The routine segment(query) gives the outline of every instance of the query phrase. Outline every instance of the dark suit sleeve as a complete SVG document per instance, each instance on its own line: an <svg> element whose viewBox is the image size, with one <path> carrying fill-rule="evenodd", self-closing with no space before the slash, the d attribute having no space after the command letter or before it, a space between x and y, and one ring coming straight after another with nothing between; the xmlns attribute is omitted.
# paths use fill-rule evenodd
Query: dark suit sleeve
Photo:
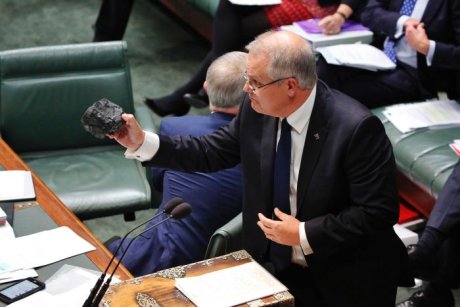
<svg viewBox="0 0 460 307"><path fill-rule="evenodd" d="M360 19L360 15L362 11L366 5L368 1L369 0L342 0L341 3L344 4L348 5L353 11L353 12L352 16L355 17L353 18L358 20Z"/></svg>
<svg viewBox="0 0 460 307"><path fill-rule="evenodd" d="M432 22L426 25L427 36L436 43L435 51L433 57L432 66L435 68L439 68L449 70L453 69L460 70L460 1L448 1L449 5L446 9L448 11L444 17L437 17L444 21L443 23L439 22L438 23Z"/></svg>
<svg viewBox="0 0 460 307"><path fill-rule="evenodd" d="M152 160L142 163L147 166L158 166L191 172L212 172L236 166L240 161L239 138L239 121L237 116L229 125L219 129L211 134L199 137L187 136L168 137L160 135L160 146L158 151Z"/></svg>
<svg viewBox="0 0 460 307"><path fill-rule="evenodd" d="M345 132L341 137L346 139L346 151L338 153L343 155L343 174L346 179L347 188L329 192L339 194L342 199L335 199L339 202L343 202L337 212L322 215L306 221L305 228L307 237L316 255L327 254L332 254L355 248L370 239L376 240L381 233L387 233L398 220L399 211L396 178L396 168L392 148L381 123L375 116L367 116L360 121L349 136Z"/></svg>
<svg viewBox="0 0 460 307"><path fill-rule="evenodd" d="M396 30L397 21L401 16L399 12L400 8L401 7L395 6L395 1L387 0L370 0L368 4L361 14L361 20L363 24L371 29L375 34L380 35L394 37Z"/></svg>

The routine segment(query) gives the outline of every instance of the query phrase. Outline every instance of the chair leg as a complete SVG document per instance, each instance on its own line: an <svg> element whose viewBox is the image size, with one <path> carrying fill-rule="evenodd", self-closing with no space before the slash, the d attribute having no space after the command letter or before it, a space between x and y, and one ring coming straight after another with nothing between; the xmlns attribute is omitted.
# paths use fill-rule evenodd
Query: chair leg
<svg viewBox="0 0 460 307"><path fill-rule="evenodd" d="M125 212L124 215L124 220L128 222L129 221L134 221L136 219L135 212L133 211L131 212Z"/></svg>

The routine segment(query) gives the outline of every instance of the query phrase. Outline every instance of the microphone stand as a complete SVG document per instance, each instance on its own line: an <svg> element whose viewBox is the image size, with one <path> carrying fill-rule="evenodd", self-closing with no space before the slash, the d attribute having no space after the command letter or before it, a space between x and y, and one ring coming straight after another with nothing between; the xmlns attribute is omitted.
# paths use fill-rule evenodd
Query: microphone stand
<svg viewBox="0 0 460 307"><path fill-rule="evenodd" d="M127 246L109 277L98 292L96 297L90 306L93 307L97 307L102 299L107 290L110 285L113 276L116 271L121 263L126 253L130 246L134 241L136 239L143 234L148 231L156 227L174 217L172 216L174 215L169 215L168 217L153 225L147 228L138 234L129 242Z"/></svg>
<svg viewBox="0 0 460 307"><path fill-rule="evenodd" d="M180 204L184 202L181 198L175 197L170 200L165 206L163 210L159 213L155 214L153 217L130 230L131 231L127 232L121 240L110 261L106 268L97 281L95 285L92 289L88 297L84 303L82 307L88 307L93 306L92 302L101 287L104 280L110 267L114 260L123 243L130 233L131 233L140 227L146 224L151 221L155 218L165 213L169 213L176 207ZM119 263L115 266L115 271L119 264ZM128 244L128 248L132 241ZM127 250L122 254L124 255Z"/></svg>

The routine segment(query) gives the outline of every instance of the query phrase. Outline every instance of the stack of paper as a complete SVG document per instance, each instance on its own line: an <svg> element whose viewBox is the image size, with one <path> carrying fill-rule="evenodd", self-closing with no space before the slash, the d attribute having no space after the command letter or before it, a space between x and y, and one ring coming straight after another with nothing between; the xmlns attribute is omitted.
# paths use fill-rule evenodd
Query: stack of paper
<svg viewBox="0 0 460 307"><path fill-rule="evenodd" d="M287 288L256 262L248 263L225 269L220 270L194 277L180 278L176 279L176 287L182 292L196 305L202 307L216 307L233 306L275 294L280 292L287 291Z"/></svg>
<svg viewBox="0 0 460 307"><path fill-rule="evenodd" d="M18 276L25 279L30 272L36 275L35 271L29 271L34 268L42 266L83 253L94 250L96 248L79 236L68 227L62 226L62 227L12 239L2 241L2 247L0 255L0 283L18 279Z"/></svg>
<svg viewBox="0 0 460 307"><path fill-rule="evenodd" d="M281 26L280 29L292 32L297 34L310 42L315 50L319 47L341 44L351 44L359 42L360 43L367 44L372 41L373 33L367 28L361 25L351 21L347 21L342 28L340 33L332 35L326 35L322 33L320 28L317 25L319 19L310 19L308 20L299 21L289 25Z"/></svg>
<svg viewBox="0 0 460 307"><path fill-rule="evenodd" d="M335 65L341 65L374 71L381 70L390 70L396 68L396 64L391 61L385 54L383 51L371 45L365 44L342 44L339 45L317 48L316 51L322 54L327 63Z"/></svg>
<svg viewBox="0 0 460 307"><path fill-rule="evenodd" d="M450 100L437 100L432 101L404 104L400 104L387 107L383 112L383 113L391 122L395 127L403 133L407 133L416 129L442 126L449 125L460 125L460 106L456 101Z"/></svg>
<svg viewBox="0 0 460 307"><path fill-rule="evenodd" d="M35 198L35 192L31 172L22 170L8 170L6 171L0 171L0 201L24 200L33 199Z"/></svg>

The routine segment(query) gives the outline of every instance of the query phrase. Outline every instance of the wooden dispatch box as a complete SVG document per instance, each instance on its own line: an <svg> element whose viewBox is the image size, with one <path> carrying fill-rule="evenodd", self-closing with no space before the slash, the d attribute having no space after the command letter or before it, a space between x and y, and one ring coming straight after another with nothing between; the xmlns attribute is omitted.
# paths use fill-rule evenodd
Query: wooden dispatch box
<svg viewBox="0 0 460 307"><path fill-rule="evenodd" d="M162 306L195 306L192 302L175 287L175 279L178 278L196 276L215 271L236 266L253 261L250 255L244 250L240 250L229 254L198 262L168 269L151 274L127 280L121 282L110 286L103 299L101 305L107 307L151 306L153 307ZM294 297L287 291L273 295L237 306L274 306L287 307L294 306Z"/></svg>

